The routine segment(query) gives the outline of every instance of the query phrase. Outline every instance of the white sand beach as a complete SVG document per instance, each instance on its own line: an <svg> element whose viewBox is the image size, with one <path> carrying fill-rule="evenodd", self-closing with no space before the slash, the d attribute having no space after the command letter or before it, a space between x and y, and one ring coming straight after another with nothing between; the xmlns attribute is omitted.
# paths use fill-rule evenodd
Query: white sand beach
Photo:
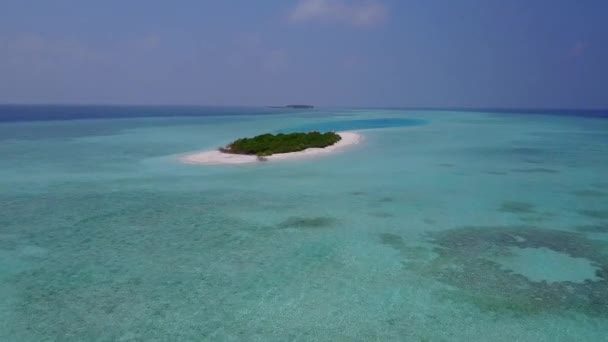
<svg viewBox="0 0 608 342"><path fill-rule="evenodd" d="M288 160L305 158L331 154L342 150L346 148L360 143L363 139L362 135L357 132L350 131L344 132L336 132L342 139L333 145L322 148L309 148L302 151L277 154L265 157L267 161ZM224 153L217 150L213 150L186 155L179 158L182 163L193 164L218 165L227 164L243 164L256 163L260 162L256 156Z"/></svg>

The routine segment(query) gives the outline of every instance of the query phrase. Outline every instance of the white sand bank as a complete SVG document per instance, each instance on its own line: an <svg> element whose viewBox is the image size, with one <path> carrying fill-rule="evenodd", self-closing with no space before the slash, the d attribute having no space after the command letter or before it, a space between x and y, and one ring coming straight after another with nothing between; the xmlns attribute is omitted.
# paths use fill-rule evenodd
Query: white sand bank
<svg viewBox="0 0 608 342"><path fill-rule="evenodd" d="M361 142L363 138L359 133L347 131L348 132L337 132L342 139L333 145L322 148L309 148L303 151L277 154L265 157L269 161L296 159L319 156L334 153ZM217 150L208 151L191 154L180 157L179 160L184 163L193 164L219 165L222 164L243 164L260 162L256 156L224 153Z"/></svg>

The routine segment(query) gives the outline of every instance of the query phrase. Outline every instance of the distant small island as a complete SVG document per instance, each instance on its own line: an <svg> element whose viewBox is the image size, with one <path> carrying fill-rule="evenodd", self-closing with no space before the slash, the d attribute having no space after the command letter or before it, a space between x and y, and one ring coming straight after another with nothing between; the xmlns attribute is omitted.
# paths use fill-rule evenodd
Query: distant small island
<svg viewBox="0 0 608 342"><path fill-rule="evenodd" d="M314 109L314 107L315 106L311 105L293 104L292 105L280 106L270 106L270 108L283 108L300 109Z"/></svg>
<svg viewBox="0 0 608 342"><path fill-rule="evenodd" d="M225 147L219 150L224 153L251 155L255 155L261 157L269 156L275 154L294 152L302 151L309 148L323 148L334 144L341 140L341 136L333 132L322 133L316 131L307 133L271 134L264 134L256 136L252 138L243 138L236 140Z"/></svg>

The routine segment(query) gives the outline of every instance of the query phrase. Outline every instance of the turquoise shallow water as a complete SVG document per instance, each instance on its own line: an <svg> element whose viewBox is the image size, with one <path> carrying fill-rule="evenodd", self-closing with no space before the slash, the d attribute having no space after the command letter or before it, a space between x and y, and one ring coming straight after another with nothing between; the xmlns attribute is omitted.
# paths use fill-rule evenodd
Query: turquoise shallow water
<svg viewBox="0 0 608 342"><path fill-rule="evenodd" d="M314 131L326 132L333 131L352 131L352 130L389 128L414 126L426 124L426 121L419 119L387 118L383 118L381 119L360 119L348 120L344 119L338 120L320 120L316 122L290 127L286 129L278 130L281 132L291 132Z"/></svg>
<svg viewBox="0 0 608 342"><path fill-rule="evenodd" d="M307 113L197 117L166 117L0 123L0 341L164 341L168 340L251 341L375 341L601 341L608 335L608 119L486 113L390 110L322 111ZM338 126L371 121L373 129L357 126L366 139L361 145L335 155L306 160L239 166L182 165L176 161L180 154L222 146L237 137L308 127L324 127L329 122ZM379 120L394 123L404 119L419 120L416 125L378 125Z"/></svg>

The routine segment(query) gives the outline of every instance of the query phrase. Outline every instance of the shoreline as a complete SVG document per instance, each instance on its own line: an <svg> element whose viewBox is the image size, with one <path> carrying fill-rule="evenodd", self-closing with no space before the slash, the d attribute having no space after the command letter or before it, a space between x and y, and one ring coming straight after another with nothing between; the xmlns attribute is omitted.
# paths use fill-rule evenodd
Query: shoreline
<svg viewBox="0 0 608 342"><path fill-rule="evenodd" d="M343 132L335 132L342 138L337 143L323 148L309 148L301 151L275 154L265 157L266 161L260 161L257 156L253 155L233 154L221 152L218 150L205 151L186 155L179 158L180 162L187 164L220 165L261 163L282 160L292 160L325 155L341 151L345 148L358 144L363 140L363 136L357 132L351 131L345 131Z"/></svg>

